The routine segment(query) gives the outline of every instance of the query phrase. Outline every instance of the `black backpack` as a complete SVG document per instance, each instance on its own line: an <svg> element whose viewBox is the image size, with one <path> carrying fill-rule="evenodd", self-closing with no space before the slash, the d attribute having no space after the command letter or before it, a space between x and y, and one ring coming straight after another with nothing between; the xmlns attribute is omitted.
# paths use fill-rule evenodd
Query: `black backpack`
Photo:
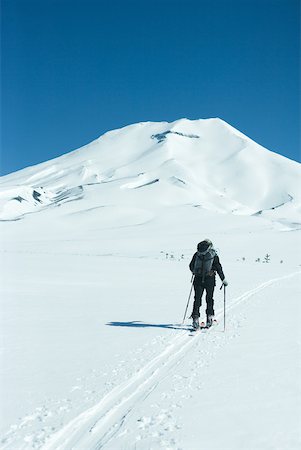
<svg viewBox="0 0 301 450"><path fill-rule="evenodd" d="M204 281L205 277L211 272L214 258L216 254L216 251L212 248L210 249L209 249L204 252L197 251L194 267L193 273L196 275L201 275L202 277L202 281Z"/></svg>

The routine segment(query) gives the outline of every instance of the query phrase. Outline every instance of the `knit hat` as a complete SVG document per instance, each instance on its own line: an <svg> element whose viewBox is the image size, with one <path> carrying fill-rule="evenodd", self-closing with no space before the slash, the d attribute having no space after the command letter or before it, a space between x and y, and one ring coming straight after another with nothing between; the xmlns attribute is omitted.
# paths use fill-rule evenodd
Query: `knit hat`
<svg viewBox="0 0 301 450"><path fill-rule="evenodd" d="M200 252L205 252L209 250L212 246L212 243L210 239L205 239L198 244L197 249Z"/></svg>

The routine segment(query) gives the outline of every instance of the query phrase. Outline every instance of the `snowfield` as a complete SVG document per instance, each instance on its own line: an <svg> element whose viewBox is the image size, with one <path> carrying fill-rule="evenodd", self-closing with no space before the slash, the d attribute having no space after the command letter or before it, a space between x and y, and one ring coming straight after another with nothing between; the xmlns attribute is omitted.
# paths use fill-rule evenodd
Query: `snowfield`
<svg viewBox="0 0 301 450"><path fill-rule="evenodd" d="M191 121L183 119L172 123L140 123L107 133L87 146L63 156L0 178L1 231L1 450L99 450L298 450L301 445L301 374L300 287L301 275L300 242L301 214L300 164L270 152L219 119ZM190 321L181 324L191 285L188 265L198 242L209 237L218 251L229 285L226 291L226 333L223 332L223 292L218 279L214 296L218 326L192 336L189 330Z"/></svg>

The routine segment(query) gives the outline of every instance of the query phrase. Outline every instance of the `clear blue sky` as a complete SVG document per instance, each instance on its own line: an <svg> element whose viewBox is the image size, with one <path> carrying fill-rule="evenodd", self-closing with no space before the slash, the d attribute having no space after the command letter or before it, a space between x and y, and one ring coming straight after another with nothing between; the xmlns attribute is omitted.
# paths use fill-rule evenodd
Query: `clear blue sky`
<svg viewBox="0 0 301 450"><path fill-rule="evenodd" d="M2 175L62 154L88 143L106 131L139 121L171 121L182 117L193 118L221 117L259 143L274 151L296 160L300 160L299 108L300 4L298 0L168 0L111 1L107 0L2 0L2 114L1 171Z"/></svg>

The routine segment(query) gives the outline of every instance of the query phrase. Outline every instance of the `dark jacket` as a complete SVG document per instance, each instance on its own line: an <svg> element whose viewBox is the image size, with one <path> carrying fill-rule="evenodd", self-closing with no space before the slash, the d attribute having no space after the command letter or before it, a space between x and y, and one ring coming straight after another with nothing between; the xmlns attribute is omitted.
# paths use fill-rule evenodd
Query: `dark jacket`
<svg viewBox="0 0 301 450"><path fill-rule="evenodd" d="M215 255L213 260L212 269L210 273L205 277L205 281L206 283L206 279L214 277L212 278L216 279L215 278L216 271L222 281L225 279L225 276L223 272L222 266L217 255ZM193 256L193 257L189 265L191 272L193 272L195 264L195 260L197 256L197 251ZM200 275L196 275L196 277L200 277Z"/></svg>

